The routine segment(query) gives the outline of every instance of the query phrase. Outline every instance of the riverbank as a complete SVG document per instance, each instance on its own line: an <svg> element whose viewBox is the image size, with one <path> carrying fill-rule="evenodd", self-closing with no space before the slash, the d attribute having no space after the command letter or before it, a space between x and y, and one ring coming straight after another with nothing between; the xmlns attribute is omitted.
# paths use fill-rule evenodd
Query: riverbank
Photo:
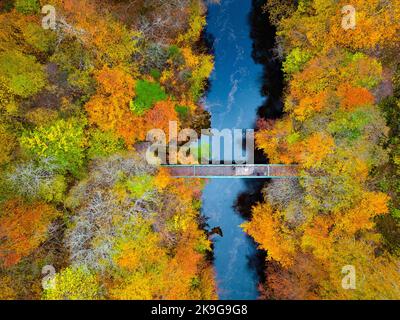
<svg viewBox="0 0 400 320"><path fill-rule="evenodd" d="M397 175L390 178L382 172L392 171L396 166L397 142L385 136L388 130L382 109L388 111L388 104L396 118L396 97L390 97L381 102L380 95L386 68L398 69L399 59L395 52L399 45L399 1L389 1L382 7L378 2L360 0L355 7L358 19L355 28L343 28L342 8L348 3L343 2L300 2L298 6L291 1L271 1L265 7L278 30L279 39L276 50L284 58L283 67L285 78L284 113L283 117L262 122L256 138L258 146L273 163L298 164L302 170L299 180L273 181L263 189L264 201L253 208L251 222L244 224L244 228L268 254L266 262L266 277L262 295L265 299L399 299L399 288L395 285L400 280L397 268L399 261L396 237L387 238L388 230L396 232L396 205L387 194L398 200L398 193L389 184L397 184ZM387 222L384 229L375 222L383 220ZM388 118L393 133L393 124Z"/></svg>

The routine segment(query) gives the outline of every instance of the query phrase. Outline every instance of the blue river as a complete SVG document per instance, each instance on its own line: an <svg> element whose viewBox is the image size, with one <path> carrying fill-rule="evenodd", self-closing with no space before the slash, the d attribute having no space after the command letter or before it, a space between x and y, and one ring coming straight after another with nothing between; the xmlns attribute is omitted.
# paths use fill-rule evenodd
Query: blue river
<svg viewBox="0 0 400 320"><path fill-rule="evenodd" d="M255 63L252 57L252 41L250 34L249 14L251 10L251 0L221 0L220 4L208 4L207 33L212 34L215 59L215 69L212 75L210 89L205 99L206 108L211 114L211 127L217 129L254 129L258 109L264 102L261 92L263 67ZM250 300L259 297L258 286L260 280L253 261L257 251L255 243L243 232L240 226L245 220L240 213L235 210L234 205L240 194L247 191L248 186L243 179L211 179L207 184L203 193L202 204L202 214L207 217L210 228L219 226L223 232L223 237L213 236L214 246L214 263L217 279L218 295L221 300L234 299Z"/></svg>

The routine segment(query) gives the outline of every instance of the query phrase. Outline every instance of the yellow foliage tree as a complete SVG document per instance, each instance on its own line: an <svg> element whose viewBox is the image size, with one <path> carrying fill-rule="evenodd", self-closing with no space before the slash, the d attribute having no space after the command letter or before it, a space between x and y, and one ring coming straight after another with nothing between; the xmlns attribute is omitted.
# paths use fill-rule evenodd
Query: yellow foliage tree
<svg viewBox="0 0 400 320"><path fill-rule="evenodd" d="M251 221L247 222L242 225L243 230L253 237L258 244L259 242L259 248L268 251L268 257L280 262L285 267L289 267L293 262L293 256L295 253L295 246L290 233L291 232L285 225L281 213L273 209L272 206L267 203L257 205L253 209L253 213Z"/></svg>
<svg viewBox="0 0 400 320"><path fill-rule="evenodd" d="M303 152L302 159L301 163L305 168L316 167L320 166L322 162L329 154L333 153L335 144L333 139L331 136L320 133L313 134L303 142L304 151Z"/></svg>

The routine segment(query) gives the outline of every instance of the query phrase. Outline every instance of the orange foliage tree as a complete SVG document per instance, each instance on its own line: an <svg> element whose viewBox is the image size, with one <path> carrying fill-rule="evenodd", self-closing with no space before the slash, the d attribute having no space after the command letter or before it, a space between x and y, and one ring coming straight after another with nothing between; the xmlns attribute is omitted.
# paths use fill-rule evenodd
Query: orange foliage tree
<svg viewBox="0 0 400 320"><path fill-rule="evenodd" d="M344 110L351 111L358 107L360 107L368 105L372 105L375 101L374 96L370 92L370 91L365 88L359 87L355 87L348 85L341 85L338 89L338 95L341 99L341 106Z"/></svg>
<svg viewBox="0 0 400 320"><path fill-rule="evenodd" d="M389 59L393 49L399 46L400 16L400 1L358 0L350 4L356 8L356 27L352 30L344 30L341 25L343 15L341 11L346 1L299 1L297 5L283 6L278 5L271 9L287 59L286 66L288 85L284 102L286 114L280 119L263 123L256 137L257 146L264 151L271 163L298 164L300 169L297 182L283 187L273 183L265 188L265 202L254 207L251 221L244 224L244 228L268 254L266 296L274 298L306 299L327 298L399 298L400 292L394 284L399 277L393 271L399 260L385 251L379 258L373 250L383 247L375 225L376 218L387 214L389 199L370 177L371 170L387 162L387 152L380 146L380 140L386 131L384 119L375 104L381 97L377 89L384 76L382 64L377 57L384 55ZM341 268L346 265L354 265L362 278L369 279L360 284L361 289L344 291L341 285ZM379 287L385 267L392 282Z"/></svg>
<svg viewBox="0 0 400 320"><path fill-rule="evenodd" d="M141 122L139 117L133 115L129 108L129 103L134 96L135 80L124 69L119 67L115 68L110 68L106 66L96 73L95 77L98 83L98 88L97 92L87 103L85 107L88 113L90 123L95 124L101 129L105 131L112 131L125 140L128 147L138 139L142 138L144 134L140 125Z"/></svg>
<svg viewBox="0 0 400 320"><path fill-rule="evenodd" d="M153 129L159 129L163 130L167 134L169 131L169 122L174 121L178 122L178 116L175 110L175 103L169 100L167 101L160 101L155 104L153 108L148 111L145 115L143 120L144 124L145 130L146 131Z"/></svg>
<svg viewBox="0 0 400 320"><path fill-rule="evenodd" d="M16 264L24 257L28 255L40 245L46 238L49 225L58 215L57 211L48 205L43 203L35 203L29 204L25 203L20 199L14 199L6 202L1 206L0 227L0 238L3 239L0 245L0 260L3 266L8 267Z"/></svg>
<svg viewBox="0 0 400 320"><path fill-rule="evenodd" d="M276 211L269 204L266 203L257 205L253 209L252 222L243 224L243 229L254 238L257 243L259 243L261 249L267 250L269 257L279 262L284 266L290 266L293 262L293 256L295 252L295 248L294 243L291 238L290 231L285 225L283 221L283 218L280 212Z"/></svg>
<svg viewBox="0 0 400 320"><path fill-rule="evenodd" d="M333 153L334 149L335 143L331 136L320 133L314 133L303 142L303 149L304 147L303 155L301 163L304 168L318 167L322 162L329 154Z"/></svg>

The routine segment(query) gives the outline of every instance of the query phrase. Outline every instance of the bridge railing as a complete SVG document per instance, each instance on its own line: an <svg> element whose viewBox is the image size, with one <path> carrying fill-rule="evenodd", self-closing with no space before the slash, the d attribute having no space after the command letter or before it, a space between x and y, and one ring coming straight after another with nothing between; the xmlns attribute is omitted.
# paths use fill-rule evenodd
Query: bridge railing
<svg viewBox="0 0 400 320"><path fill-rule="evenodd" d="M233 165L225 164L195 164L193 165L161 165L169 169L171 176L179 178L277 178L296 178L298 175L298 165L266 164L257 164L247 165L231 164Z"/></svg>

